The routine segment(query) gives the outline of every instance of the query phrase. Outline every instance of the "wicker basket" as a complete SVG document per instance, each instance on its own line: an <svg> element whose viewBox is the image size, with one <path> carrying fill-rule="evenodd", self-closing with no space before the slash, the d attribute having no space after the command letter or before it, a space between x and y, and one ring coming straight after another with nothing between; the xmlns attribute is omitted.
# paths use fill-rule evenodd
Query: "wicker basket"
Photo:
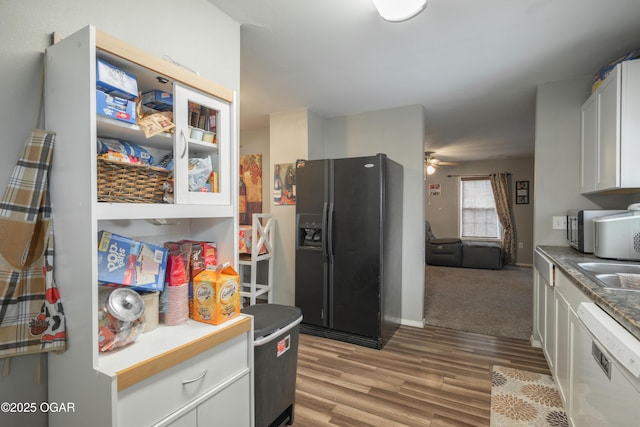
<svg viewBox="0 0 640 427"><path fill-rule="evenodd" d="M97 175L97 181L98 201L104 202L127 203L163 203L164 183L168 181L170 171L159 167L137 164L132 164L98 158L97 163L98 168Z"/></svg>

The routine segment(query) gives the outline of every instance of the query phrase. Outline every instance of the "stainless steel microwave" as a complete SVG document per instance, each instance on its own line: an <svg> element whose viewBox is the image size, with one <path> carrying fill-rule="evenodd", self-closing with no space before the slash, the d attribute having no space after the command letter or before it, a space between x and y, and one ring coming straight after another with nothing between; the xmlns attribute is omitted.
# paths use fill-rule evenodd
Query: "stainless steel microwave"
<svg viewBox="0 0 640 427"><path fill-rule="evenodd" d="M583 253L593 253L595 248L594 244L595 240L594 226L593 219L602 216L611 215L619 213L626 212L626 210L607 210L597 209L595 210L571 210L567 211L566 231L566 237L570 246Z"/></svg>

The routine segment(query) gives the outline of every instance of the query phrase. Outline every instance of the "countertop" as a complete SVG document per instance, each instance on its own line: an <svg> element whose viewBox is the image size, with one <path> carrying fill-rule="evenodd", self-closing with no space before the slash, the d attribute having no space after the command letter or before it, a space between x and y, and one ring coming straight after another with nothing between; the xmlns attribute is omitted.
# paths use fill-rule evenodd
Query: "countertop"
<svg viewBox="0 0 640 427"><path fill-rule="evenodd" d="M585 294L640 341L640 292L636 291L609 289L601 287L571 264L571 262L594 261L606 261L589 254L583 254L570 247L552 246L538 246L539 250L545 254L553 263L561 271Z"/></svg>

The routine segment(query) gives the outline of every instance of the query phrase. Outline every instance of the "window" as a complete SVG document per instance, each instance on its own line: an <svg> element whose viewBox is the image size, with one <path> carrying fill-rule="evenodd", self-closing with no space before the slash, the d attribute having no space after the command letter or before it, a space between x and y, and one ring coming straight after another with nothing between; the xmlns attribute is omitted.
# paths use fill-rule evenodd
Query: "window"
<svg viewBox="0 0 640 427"><path fill-rule="evenodd" d="M460 234L461 238L483 238L500 239L502 232L496 210L493 192L488 177L475 177L473 178L461 178L460 185Z"/></svg>

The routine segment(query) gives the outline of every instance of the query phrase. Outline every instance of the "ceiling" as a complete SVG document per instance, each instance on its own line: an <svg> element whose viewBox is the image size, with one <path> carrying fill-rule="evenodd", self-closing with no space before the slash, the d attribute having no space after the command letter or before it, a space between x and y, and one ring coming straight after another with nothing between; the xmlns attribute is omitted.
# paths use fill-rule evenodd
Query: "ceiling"
<svg viewBox="0 0 640 427"><path fill-rule="evenodd" d="M436 152L440 160L467 161L498 157L514 157L534 153L535 90L538 84L582 77L589 78L605 64L632 49L640 47L640 0L428 0L428 8L413 19L399 23L386 22L380 18L370 0L208 0L241 24L241 54L240 129L267 127L270 113L305 108L328 118L422 103L425 110L425 149Z"/></svg>

